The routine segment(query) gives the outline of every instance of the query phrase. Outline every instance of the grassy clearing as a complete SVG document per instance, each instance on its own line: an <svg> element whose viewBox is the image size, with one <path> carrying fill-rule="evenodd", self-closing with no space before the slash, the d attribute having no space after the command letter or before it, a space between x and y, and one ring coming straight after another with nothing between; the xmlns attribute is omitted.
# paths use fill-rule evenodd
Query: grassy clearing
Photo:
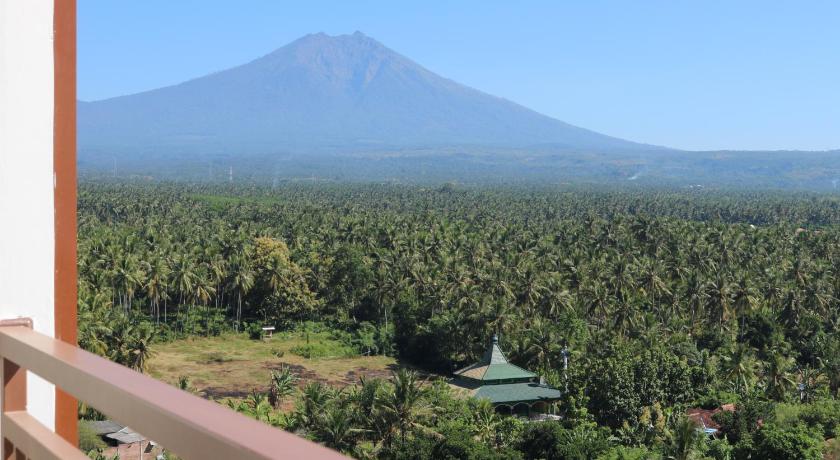
<svg viewBox="0 0 840 460"><path fill-rule="evenodd" d="M336 386L343 386L356 383L360 376L388 377L398 365L394 358L379 356L349 356L347 346L323 332L288 332L275 334L273 338L261 341L249 339L246 334L227 334L216 337L196 337L153 346L154 355L149 362L149 375L177 386L179 376L188 376L193 388L211 398L244 397L254 389L265 391L268 385L270 371L288 365L299 375L301 386L310 381L317 380Z"/></svg>

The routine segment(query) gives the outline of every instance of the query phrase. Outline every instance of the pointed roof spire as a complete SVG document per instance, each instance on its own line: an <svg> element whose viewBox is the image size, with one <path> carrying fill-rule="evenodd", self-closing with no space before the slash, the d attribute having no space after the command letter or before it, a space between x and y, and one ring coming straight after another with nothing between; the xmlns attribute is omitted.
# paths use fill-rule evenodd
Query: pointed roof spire
<svg viewBox="0 0 840 460"><path fill-rule="evenodd" d="M504 364L509 363L505 355L501 350L499 346L499 342L498 335L494 334L491 342L490 346L483 357L482 364L486 365L495 364Z"/></svg>
<svg viewBox="0 0 840 460"><path fill-rule="evenodd" d="M507 358L500 348L498 336L494 334L489 347L484 354L482 360L472 365L455 372L455 375L480 380L498 380L535 378L537 375L510 363Z"/></svg>

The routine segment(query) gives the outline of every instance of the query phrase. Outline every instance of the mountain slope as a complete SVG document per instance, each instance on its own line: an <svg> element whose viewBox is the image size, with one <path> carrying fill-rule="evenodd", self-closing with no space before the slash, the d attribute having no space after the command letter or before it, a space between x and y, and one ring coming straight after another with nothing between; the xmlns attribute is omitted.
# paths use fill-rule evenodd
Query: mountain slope
<svg viewBox="0 0 840 460"><path fill-rule="evenodd" d="M263 154L277 152L343 152L396 148L439 147L443 146L546 147L556 150L636 151L658 149L610 137L558 121L511 102L480 92L437 75L358 32L335 37L319 34L307 36L247 64L165 88L94 102L79 102L78 111L79 152L106 151L110 153L155 151Z"/></svg>

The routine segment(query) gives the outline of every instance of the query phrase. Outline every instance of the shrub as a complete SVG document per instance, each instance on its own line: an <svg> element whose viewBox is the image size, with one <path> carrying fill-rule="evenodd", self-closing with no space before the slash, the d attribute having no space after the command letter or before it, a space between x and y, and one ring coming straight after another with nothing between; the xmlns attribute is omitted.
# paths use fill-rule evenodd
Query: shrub
<svg viewBox="0 0 840 460"><path fill-rule="evenodd" d="M782 426L794 425L801 422L811 428L821 427L823 431L823 437L827 439L838 435L838 426L840 426L840 400L822 400L807 404L780 404L776 406L774 413L774 420L777 425Z"/></svg>
<svg viewBox="0 0 840 460"><path fill-rule="evenodd" d="M772 424L766 425L756 432L754 440L753 458L758 458L780 460L822 460L822 450L823 440L821 435L803 425L781 427Z"/></svg>
<svg viewBox="0 0 840 460"><path fill-rule="evenodd" d="M246 325L245 329L249 336L250 340L260 340L263 338L263 334L262 327L257 323L251 323Z"/></svg>
<svg viewBox="0 0 840 460"><path fill-rule="evenodd" d="M826 438L833 437L840 435L840 400L823 400L812 403L806 406L800 417L804 423L812 427L819 425L823 426Z"/></svg>
<svg viewBox="0 0 840 460"><path fill-rule="evenodd" d="M308 330L303 333L305 339L305 343L292 347L289 351L295 354L308 359L317 358L340 357L351 357L358 356L356 348L349 344L350 340L344 341L341 333L337 331L323 332L312 332Z"/></svg>
<svg viewBox="0 0 840 460"><path fill-rule="evenodd" d="M519 450L524 453L524 459L544 459L548 460L560 458L560 454L557 447L561 442L564 430L559 423L549 422L533 424L526 427L520 440Z"/></svg>
<svg viewBox="0 0 840 460"><path fill-rule="evenodd" d="M178 377L178 388L184 391L188 391L188 392L192 391L190 380L190 377L187 375L182 375Z"/></svg>
<svg viewBox="0 0 840 460"><path fill-rule="evenodd" d="M738 403L738 395L734 393L722 390L712 390L698 397L694 405L707 409L715 409L720 407L725 404Z"/></svg>
<svg viewBox="0 0 840 460"><path fill-rule="evenodd" d="M659 403L666 407L687 403L695 399L695 387L692 381L693 368L669 351L661 348L639 349L611 344L600 356L592 356L583 366L576 366L572 373L572 381L586 390L588 398L588 408L599 424L617 428L621 427L624 422L635 425L644 408Z"/></svg>
<svg viewBox="0 0 840 460"><path fill-rule="evenodd" d="M762 420L767 420L771 414L770 407L767 402L762 400L759 394L755 393L743 398L736 408L735 412L721 411L714 415L713 418L721 427L721 432L731 444L740 444L741 439L750 437L759 427Z"/></svg>
<svg viewBox="0 0 840 460"><path fill-rule="evenodd" d="M106 448L107 444L102 440L100 436L95 433L87 421L80 421L78 425L79 445L79 449L84 452L97 451Z"/></svg>
<svg viewBox="0 0 840 460"><path fill-rule="evenodd" d="M486 445L475 440L464 430L446 432L443 438L434 443L430 451L431 455L429 458L445 460L513 460L522 458L519 452L509 449L502 449L492 450Z"/></svg>
<svg viewBox="0 0 840 460"><path fill-rule="evenodd" d="M706 456L715 460L734 460L734 447L724 438L722 439L715 439L708 442L707 447Z"/></svg>
<svg viewBox="0 0 840 460"><path fill-rule="evenodd" d="M643 447L633 447L619 446L610 449L599 456L596 460L652 460L662 458L659 454L654 453Z"/></svg>
<svg viewBox="0 0 840 460"><path fill-rule="evenodd" d="M552 422L542 422L529 425L524 431L520 441L519 448L525 459L566 460L585 460L596 458L610 447L608 437L609 430L605 428L598 428L593 424L579 424L567 429L558 423Z"/></svg>
<svg viewBox="0 0 840 460"><path fill-rule="evenodd" d="M440 436L420 435L409 438L403 443L397 443L386 457L398 460L430 459L441 460L520 460L523 456L517 451L509 448L493 449L483 443L476 441L465 429L446 429L440 433Z"/></svg>
<svg viewBox="0 0 840 460"><path fill-rule="evenodd" d="M183 334L188 336L191 335L216 336L231 330L230 324L226 319L224 310L220 308L194 306L178 312L175 320L176 328Z"/></svg>

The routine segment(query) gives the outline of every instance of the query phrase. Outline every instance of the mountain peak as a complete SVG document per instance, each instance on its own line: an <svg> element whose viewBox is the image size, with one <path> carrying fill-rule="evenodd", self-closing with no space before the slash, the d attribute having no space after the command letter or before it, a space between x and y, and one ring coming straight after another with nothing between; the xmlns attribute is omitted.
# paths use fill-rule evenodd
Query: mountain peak
<svg viewBox="0 0 840 460"><path fill-rule="evenodd" d="M326 46L340 44L348 45L351 44L362 44L375 45L383 48L387 48L383 44L368 36L362 32L357 30L351 34L330 35L323 32L308 34L300 38L281 48L300 46Z"/></svg>
<svg viewBox="0 0 840 460"><path fill-rule="evenodd" d="M158 90L80 105L78 110L80 146L95 145L101 147L153 145L159 148L175 145L183 149L249 150L253 152L330 150L335 151L438 146L501 146L517 148L539 145L551 145L566 149L636 149L642 146L571 126L510 102L461 85L435 74L357 30L351 34L330 36L324 32L307 35L247 64Z"/></svg>
<svg viewBox="0 0 840 460"><path fill-rule="evenodd" d="M386 55L398 55L381 43L357 30L354 34L330 35L322 32L307 35L287 45L276 50L268 55L286 59L290 54L296 56L298 60L303 61L307 60L311 63L317 62L318 58L330 57L334 58L340 55L347 55L348 59L357 60L363 60L367 57L382 57Z"/></svg>

